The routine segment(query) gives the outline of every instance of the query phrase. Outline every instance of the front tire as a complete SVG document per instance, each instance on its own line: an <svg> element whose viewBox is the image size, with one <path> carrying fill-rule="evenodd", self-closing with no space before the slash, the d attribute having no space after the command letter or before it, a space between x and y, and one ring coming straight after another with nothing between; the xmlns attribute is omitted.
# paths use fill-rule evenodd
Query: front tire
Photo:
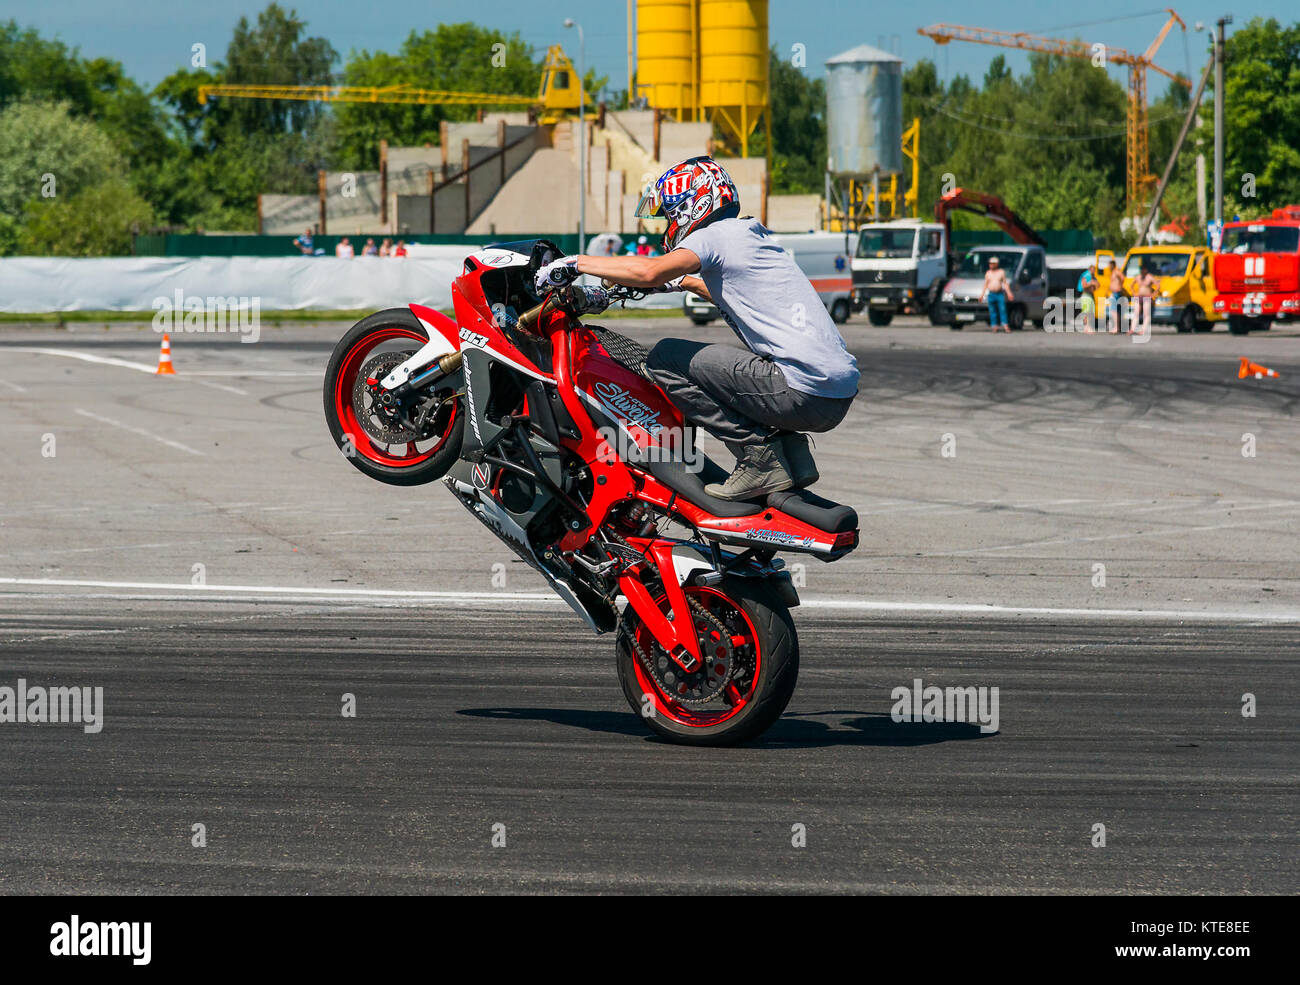
<svg viewBox="0 0 1300 985"><path fill-rule="evenodd" d="M336 345L325 374L323 393L324 414L333 440L353 466L370 477L389 484L407 486L427 483L442 477L460 456L464 427L463 398L456 396L461 380L460 372L431 384L433 393L421 392L422 406L427 405L429 412L420 431L403 430L382 414L371 387L367 386L361 371L380 373L374 367L382 363L385 372L429 341L428 332L408 308L397 308L374 313L353 326Z"/></svg>
<svg viewBox="0 0 1300 985"><path fill-rule="evenodd" d="M844 324L849 320L850 314L850 305L847 299L841 298L833 302L829 314L835 324Z"/></svg>
<svg viewBox="0 0 1300 985"><path fill-rule="evenodd" d="M1025 312L1024 308L1018 305L1010 306L1007 313L1007 325L1011 331L1019 331L1023 329L1025 320Z"/></svg>
<svg viewBox="0 0 1300 985"><path fill-rule="evenodd" d="M887 326L891 323L893 316L893 312L876 309L868 308L868 319L871 325L881 327Z"/></svg>
<svg viewBox="0 0 1300 985"><path fill-rule="evenodd" d="M673 743L697 746L730 746L758 737L778 719L788 703L797 683L799 657L797 635L787 607L764 582L730 576L718 587L686 586L685 593L699 601L730 630L735 677L719 698L704 707L686 708L644 665L633 639L651 660L667 659L629 606L620 617L616 648L618 677L630 708L651 731ZM706 631L701 633L701 650L717 636L704 622L696 620Z"/></svg>

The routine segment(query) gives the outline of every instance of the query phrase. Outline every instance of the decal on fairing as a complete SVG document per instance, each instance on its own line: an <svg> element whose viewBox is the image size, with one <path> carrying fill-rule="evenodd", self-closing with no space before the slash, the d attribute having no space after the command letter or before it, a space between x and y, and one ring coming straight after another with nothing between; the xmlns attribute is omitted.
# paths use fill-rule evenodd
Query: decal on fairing
<svg viewBox="0 0 1300 985"><path fill-rule="evenodd" d="M609 411L625 426L630 424L638 426L651 436L656 436L662 429L663 425L658 422L659 413L631 395L627 389L614 383L606 381L597 381L592 388L601 404Z"/></svg>

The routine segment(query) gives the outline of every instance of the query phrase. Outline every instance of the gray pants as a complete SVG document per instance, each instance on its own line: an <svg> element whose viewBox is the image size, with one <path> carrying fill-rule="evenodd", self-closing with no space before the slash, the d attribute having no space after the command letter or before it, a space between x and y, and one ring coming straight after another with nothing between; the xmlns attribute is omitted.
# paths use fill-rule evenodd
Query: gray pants
<svg viewBox="0 0 1300 985"><path fill-rule="evenodd" d="M688 419L732 446L766 441L781 431L826 432L842 422L854 399L821 397L790 388L780 368L775 363L739 346L703 343L679 339L663 339L650 351L645 368Z"/></svg>

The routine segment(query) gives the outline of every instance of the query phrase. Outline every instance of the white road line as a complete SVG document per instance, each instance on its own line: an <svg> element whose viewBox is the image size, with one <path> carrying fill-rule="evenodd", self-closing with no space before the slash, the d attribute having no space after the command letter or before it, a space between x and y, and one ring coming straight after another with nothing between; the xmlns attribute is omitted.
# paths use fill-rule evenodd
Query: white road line
<svg viewBox="0 0 1300 985"><path fill-rule="evenodd" d="M0 379L0 385L8 387L19 393L26 393L27 389L19 385L3 379Z"/></svg>
<svg viewBox="0 0 1300 985"><path fill-rule="evenodd" d="M156 375L156 366L121 359L114 357L98 356L74 350L33 347L8 347L5 351L48 355L75 359L91 363L121 367ZM195 384L213 388L240 395L247 395L247 391L237 388L198 379L190 380ZM186 374L164 378L184 380L190 376L201 374Z"/></svg>
<svg viewBox="0 0 1300 985"><path fill-rule="evenodd" d="M150 439L176 449L196 456L203 457L204 453L178 442L173 441L143 429L132 426L85 410L81 408L75 408L75 412L82 416L93 419Z"/></svg>
<svg viewBox="0 0 1300 985"><path fill-rule="evenodd" d="M943 602L918 602L840 598L811 598L802 600L803 608L882 613L917 613L964 616L1013 616L1170 621L1300 623L1300 610L1271 610L1259 611L1211 609L1205 610L1059 608ZM562 600L550 594L493 592L435 591L236 585L194 585L186 583L166 583L36 578L0 577L0 585L43 587L68 587L175 592L188 596L229 597L236 594L276 598L289 597L426 601L471 604L499 604L503 602L560 605Z"/></svg>

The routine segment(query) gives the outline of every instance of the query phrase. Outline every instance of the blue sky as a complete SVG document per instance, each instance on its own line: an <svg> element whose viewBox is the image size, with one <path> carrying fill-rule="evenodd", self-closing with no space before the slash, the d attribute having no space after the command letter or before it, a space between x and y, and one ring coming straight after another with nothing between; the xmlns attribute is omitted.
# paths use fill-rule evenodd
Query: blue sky
<svg viewBox="0 0 1300 985"><path fill-rule="evenodd" d="M863 0L770 0L771 41L785 51L797 42L807 46L809 70L820 72L822 60L862 42L894 49L908 64L925 57L934 60L943 79L961 73L980 77L998 48L956 42L942 47L915 33L918 27L942 21L981 27L1080 38L1143 51L1165 20L1160 8L1111 0L1094 0L1089 4L1027 4L1020 0L987 0L979 5L951 0L916 0L910 3L870 3ZM518 33L538 50L558 41L576 58L577 38L561 24L566 16L583 24L588 62L620 89L626 84L626 0L498 0L481 4L415 0L301 0L282 3L303 15L313 35L324 35L342 55L353 49L395 50L410 31L466 20ZM39 4L0 0L0 20L13 20L81 49L83 55L116 58L143 84L152 85L179 67L187 67L193 42L206 43L210 60L220 60L239 16L253 17L267 4L260 0L46 0ZM1225 0L1181 0L1175 8L1187 23L1186 41L1175 27L1156 60L1170 71L1198 70L1203 63L1205 39L1226 6ZM1239 25L1254 16L1274 17L1286 24L1300 19L1294 0L1254 0L1232 11ZM1024 69L1025 55L1004 51L1016 72ZM1151 76L1153 95L1160 91L1160 76ZM1194 32L1196 21L1205 23L1206 32Z"/></svg>

